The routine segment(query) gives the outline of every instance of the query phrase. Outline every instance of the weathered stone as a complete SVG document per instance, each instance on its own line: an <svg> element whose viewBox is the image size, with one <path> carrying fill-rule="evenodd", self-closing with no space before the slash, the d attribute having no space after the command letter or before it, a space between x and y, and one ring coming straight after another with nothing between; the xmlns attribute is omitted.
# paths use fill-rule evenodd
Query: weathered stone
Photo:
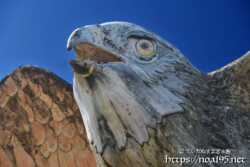
<svg viewBox="0 0 250 167"><path fill-rule="evenodd" d="M145 157L146 161L153 165L154 166L159 166L158 163L158 159L156 159L157 155L155 155L156 153L160 151L160 150L157 149L158 145L155 142L155 140L151 139L150 138L149 142L144 144L143 148L142 152L143 150L143 154ZM162 160L163 162L164 160L164 156Z"/></svg>
<svg viewBox="0 0 250 167"><path fill-rule="evenodd" d="M71 110L72 109L68 107L66 111L67 111L67 116L71 116L75 113Z"/></svg>
<svg viewBox="0 0 250 167"><path fill-rule="evenodd" d="M52 122L51 120L50 125L53 129L55 133L56 136L60 135L63 129L63 122L53 121Z"/></svg>
<svg viewBox="0 0 250 167"><path fill-rule="evenodd" d="M57 91L57 96L60 100L61 103L64 99L65 95L63 92L59 91Z"/></svg>
<svg viewBox="0 0 250 167"><path fill-rule="evenodd" d="M72 139L71 138L71 143L72 143L74 148L76 149L83 150L85 149L87 144L86 141L79 136L78 135L74 135L76 136Z"/></svg>
<svg viewBox="0 0 250 167"><path fill-rule="evenodd" d="M15 123L16 118L16 114L13 112L11 112L9 108L5 108L7 109L3 110L4 112L4 117L3 121L5 122L5 127L13 127Z"/></svg>
<svg viewBox="0 0 250 167"><path fill-rule="evenodd" d="M5 107L10 97L6 94L4 92L0 97L0 107L3 108Z"/></svg>
<svg viewBox="0 0 250 167"><path fill-rule="evenodd" d="M108 146L105 150L103 154L103 157L107 163L108 164L111 166L118 167L121 165L123 165L118 156L119 155L114 153L116 152L113 147ZM129 167L129 164L125 164L128 165Z"/></svg>
<svg viewBox="0 0 250 167"><path fill-rule="evenodd" d="M19 88L17 86L16 80L15 82L12 77L8 77L6 81L5 80L5 84L6 88L5 86L6 95L7 94L12 97L16 94Z"/></svg>
<svg viewBox="0 0 250 167"><path fill-rule="evenodd" d="M70 139L66 137L65 137L62 135L61 134L58 138L59 147L65 152L67 152L71 149L72 145Z"/></svg>
<svg viewBox="0 0 250 167"><path fill-rule="evenodd" d="M14 166L13 162L9 159L9 157L1 147L0 148L0 167L13 167Z"/></svg>
<svg viewBox="0 0 250 167"><path fill-rule="evenodd" d="M33 138L32 137L32 142L36 145L40 145L44 143L45 139L45 130L43 126L43 125L36 121L35 121L31 123L31 130Z"/></svg>
<svg viewBox="0 0 250 167"><path fill-rule="evenodd" d="M48 123L48 122L50 119L50 114L48 114L44 113L44 110L39 110L41 109L37 110L36 110L35 114L36 112L35 116L36 114L36 119L39 123L44 124Z"/></svg>
<svg viewBox="0 0 250 167"><path fill-rule="evenodd" d="M64 123L62 134L66 137L69 138L73 138L75 134L75 133L70 124L71 123Z"/></svg>
<svg viewBox="0 0 250 167"><path fill-rule="evenodd" d="M51 110L53 119L56 121L62 121L65 117L65 116L61 111L57 104L53 103L52 109Z"/></svg>
<svg viewBox="0 0 250 167"><path fill-rule="evenodd" d="M27 114L29 122L33 122L34 120L34 114L32 109L29 105L25 104L24 103L23 107Z"/></svg>
<svg viewBox="0 0 250 167"><path fill-rule="evenodd" d="M22 89L21 88L18 92L18 97L21 103L25 104L26 102L26 96Z"/></svg>
<svg viewBox="0 0 250 167"><path fill-rule="evenodd" d="M19 124L22 128L23 131L27 133L28 131L29 133L30 128L29 123L25 120L19 120L20 124Z"/></svg>
<svg viewBox="0 0 250 167"><path fill-rule="evenodd" d="M50 153L51 152L55 152L57 148L57 140L55 136L54 137L53 133L48 130L46 132L46 141L48 145Z"/></svg>
<svg viewBox="0 0 250 167"><path fill-rule="evenodd" d="M13 150L17 166L20 167L35 167L35 163L31 157L23 148L18 141L18 139L14 136L13 135L11 139L11 143L13 146Z"/></svg>
<svg viewBox="0 0 250 167"><path fill-rule="evenodd" d="M44 102L49 109L51 109L53 104L53 102L49 95L46 94L42 92L42 91L40 88L41 93L40 98L43 102L44 100Z"/></svg>
<svg viewBox="0 0 250 167"><path fill-rule="evenodd" d="M9 130L0 128L0 147L1 145L5 145L9 144L9 142L11 138L11 132Z"/></svg>
<svg viewBox="0 0 250 167"><path fill-rule="evenodd" d="M83 134L85 130L82 122L79 122L81 121L77 119L76 122L77 128L79 133L82 134Z"/></svg>
<svg viewBox="0 0 250 167"><path fill-rule="evenodd" d="M76 112L72 111L72 104L69 103L73 99L71 86L67 83L46 70L31 66L25 66L18 69L12 73L2 81L0 83L0 166L8 167L9 166L39 166L45 167L49 166L53 167L66 166L76 166L76 165L85 167L95 163L95 160L92 153L89 149L89 144L82 139L86 139L86 133L82 132L82 135L78 136L79 134L74 120L78 119L81 121L79 110ZM56 89L54 89L60 93L53 94L50 90L49 82L53 83ZM10 84L8 90L5 84L6 80L10 83L16 84L16 87ZM71 96L64 100L64 92L68 92ZM54 98L58 100L52 111L51 110ZM74 147L78 150L77 155L74 155L72 149ZM13 80L7 80L10 76ZM54 117L51 116L54 110ZM9 95L5 93L7 89Z"/></svg>
<svg viewBox="0 0 250 167"><path fill-rule="evenodd" d="M3 91L0 87L0 98L2 96L3 92Z"/></svg>
<svg viewBox="0 0 250 167"><path fill-rule="evenodd" d="M44 101L38 100L37 100L34 102L35 106L33 107L35 114L35 119L42 124L47 124L49 121L51 117L51 112L49 108L42 102Z"/></svg>
<svg viewBox="0 0 250 167"><path fill-rule="evenodd" d="M48 158L50 156L50 152L49 147L47 143L48 142L44 142L40 147L40 151L45 158Z"/></svg>
<svg viewBox="0 0 250 167"><path fill-rule="evenodd" d="M22 89L27 86L27 81L25 77L19 72L15 73L14 77L17 81L19 87Z"/></svg>
<svg viewBox="0 0 250 167"><path fill-rule="evenodd" d="M76 167L76 165L74 159L74 158L71 152L66 153L62 151L59 149L58 152L58 156L60 167L68 167L68 166L72 167Z"/></svg>
<svg viewBox="0 0 250 167"><path fill-rule="evenodd" d="M78 111L79 113L79 109L74 99L73 100L73 104L72 108L74 112Z"/></svg>
<svg viewBox="0 0 250 167"><path fill-rule="evenodd" d="M77 166L95 167L97 167L96 160L95 162L94 156L91 156L91 150L90 152L89 148L82 151L77 149L77 148L74 147L72 150L73 155Z"/></svg>
<svg viewBox="0 0 250 167"><path fill-rule="evenodd" d="M70 62L74 72L74 96L82 114L88 136L96 158L100 166L114 166L125 167L129 166L138 167L150 167L181 166L180 163L166 163L165 156L174 157L188 157L195 159L197 153L190 153L186 150L203 149L231 149L231 157L249 157L250 111L250 93L250 51L239 59L218 70L206 74L196 69L176 47L150 31L134 24L122 22L113 22L98 25L91 25L77 29L70 36L68 40L68 49L74 48L77 59ZM250 166L248 161L246 164L208 164L200 163L194 165L201 166ZM125 154L131 164L121 163ZM202 155L197 156L216 158L216 154ZM144 53L142 43L146 45L149 52ZM121 62L118 58L126 60ZM180 153L180 149L186 151ZM193 164L182 164L188 166ZM108 64L97 63L103 62Z"/></svg>
<svg viewBox="0 0 250 167"><path fill-rule="evenodd" d="M62 102L63 101L65 96L64 92L60 91L58 91L58 87L54 84L50 85L50 90L53 95L54 100L58 103Z"/></svg>
<svg viewBox="0 0 250 167"><path fill-rule="evenodd" d="M148 166L147 162L146 162L142 156L142 155L137 153L137 150L141 148L139 144L134 140L132 140L127 143L126 154L129 160L131 161L133 167L134 166Z"/></svg>
<svg viewBox="0 0 250 167"><path fill-rule="evenodd" d="M49 78L49 83L50 85L55 83L55 81L51 78Z"/></svg>
<svg viewBox="0 0 250 167"><path fill-rule="evenodd" d="M60 167L58 156L56 151L55 153L52 153L49 158L48 160L49 164L50 167Z"/></svg>
<svg viewBox="0 0 250 167"><path fill-rule="evenodd" d="M0 146L3 145L3 137L2 136L3 132L3 128L1 126L0 128Z"/></svg>
<svg viewBox="0 0 250 167"><path fill-rule="evenodd" d="M47 159L38 154L35 154L34 158L35 158L36 163L38 167L49 167L49 163Z"/></svg>
<svg viewBox="0 0 250 167"><path fill-rule="evenodd" d="M40 90L39 86L38 85L33 83L32 81L28 80L28 83L29 87L33 93L33 94L35 97L39 97L41 93Z"/></svg>
<svg viewBox="0 0 250 167"><path fill-rule="evenodd" d="M56 151L55 153L52 153L49 158L48 160L49 162L49 166L50 166L53 167L51 166L56 167L60 167L59 161L58 158Z"/></svg>

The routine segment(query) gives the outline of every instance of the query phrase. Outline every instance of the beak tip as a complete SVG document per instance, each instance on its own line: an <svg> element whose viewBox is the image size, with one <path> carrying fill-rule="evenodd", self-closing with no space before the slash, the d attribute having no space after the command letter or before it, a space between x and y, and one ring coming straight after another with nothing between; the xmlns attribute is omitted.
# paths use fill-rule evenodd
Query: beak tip
<svg viewBox="0 0 250 167"><path fill-rule="evenodd" d="M67 49L69 52L72 48L73 47L67 47Z"/></svg>

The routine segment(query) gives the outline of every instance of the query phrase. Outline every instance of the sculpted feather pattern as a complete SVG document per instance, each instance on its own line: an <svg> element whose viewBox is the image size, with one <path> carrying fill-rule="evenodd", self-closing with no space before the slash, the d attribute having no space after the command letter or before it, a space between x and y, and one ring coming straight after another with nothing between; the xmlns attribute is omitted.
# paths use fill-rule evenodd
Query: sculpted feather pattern
<svg viewBox="0 0 250 167"><path fill-rule="evenodd" d="M44 167L78 167L92 167L96 166L95 159L91 151L86 138L86 134L80 113L73 97L72 90L72 86L49 71L33 66L24 66L19 68L4 78L0 84L0 167L10 167L14 166L23 167L39 166Z"/></svg>
<svg viewBox="0 0 250 167"><path fill-rule="evenodd" d="M166 163L166 157L187 157L194 158L198 156L216 158L217 154L202 155L198 153L190 153L186 150L207 149L231 150L229 157L249 157L250 111L249 104L250 80L249 76L250 68L249 64L250 56L249 52L234 62L214 72L206 74L196 69L178 49L157 35L148 30L134 24L123 22L110 22L98 25L89 25L75 30L69 38L67 47L70 51L74 47L77 59L70 62L74 72L74 96L82 114L87 133L95 155L100 156L97 160L102 166L123 167L166 167L181 166L181 163ZM249 162L224 164L207 164L203 163L195 164L191 161L184 164L188 166L244 166L249 166ZM155 47L150 56L139 53L137 48L142 49L148 44ZM78 74L86 74L90 67L95 68L89 77L83 77ZM142 41L146 41L143 46L136 45ZM145 52L151 48L146 47ZM109 56L109 62L105 57Z"/></svg>

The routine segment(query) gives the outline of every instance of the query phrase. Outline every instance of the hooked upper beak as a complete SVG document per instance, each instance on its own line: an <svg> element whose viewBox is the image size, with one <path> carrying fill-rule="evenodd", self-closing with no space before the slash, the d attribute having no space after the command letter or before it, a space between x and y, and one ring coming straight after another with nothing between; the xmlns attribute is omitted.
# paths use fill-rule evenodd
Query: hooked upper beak
<svg viewBox="0 0 250 167"><path fill-rule="evenodd" d="M82 43L93 44L94 44L95 40L92 34L90 29L95 27L97 27L93 25L91 26L86 27L78 28L74 31L71 34L67 42L67 50L69 51L77 45Z"/></svg>
<svg viewBox="0 0 250 167"><path fill-rule="evenodd" d="M88 26L76 29L77 30L73 31L68 40L67 45L67 50L69 51L73 48L74 48L75 54L78 60L81 60L94 61L98 63L102 63L115 62L123 61L123 58L114 53L102 46L102 42L100 38L101 33L99 30L99 34L95 35L97 36L95 37L101 41L96 41L96 40L92 33L93 31L97 31L100 29L95 25L90 25L92 26ZM96 42L97 44L94 43Z"/></svg>

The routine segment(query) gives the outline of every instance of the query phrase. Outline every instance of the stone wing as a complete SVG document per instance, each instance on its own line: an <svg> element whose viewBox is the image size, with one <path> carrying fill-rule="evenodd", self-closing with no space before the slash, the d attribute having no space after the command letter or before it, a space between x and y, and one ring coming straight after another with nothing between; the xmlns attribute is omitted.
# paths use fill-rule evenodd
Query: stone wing
<svg viewBox="0 0 250 167"><path fill-rule="evenodd" d="M62 167L70 166L93 167L97 165L88 143L85 130L81 116L73 97L72 86L54 74L46 70L32 66L22 66L4 78L0 83L0 167L16 166L21 167L39 166Z"/></svg>
<svg viewBox="0 0 250 167"><path fill-rule="evenodd" d="M250 111L250 106L249 104L250 98L250 52L249 50L247 53L238 59L227 65L222 68L207 74L211 77L210 79L210 83L213 88L218 89L218 91L225 91L229 93L229 97L228 97L230 100L229 104L234 105L244 110L245 111Z"/></svg>
<svg viewBox="0 0 250 167"><path fill-rule="evenodd" d="M211 78L210 83L214 86L218 87L222 87L229 86L233 84L237 84L237 83L242 81L243 80L248 80L249 83L250 71L250 51L247 52L247 53L238 59L219 69L208 74ZM244 85L242 86L246 86L248 85Z"/></svg>

